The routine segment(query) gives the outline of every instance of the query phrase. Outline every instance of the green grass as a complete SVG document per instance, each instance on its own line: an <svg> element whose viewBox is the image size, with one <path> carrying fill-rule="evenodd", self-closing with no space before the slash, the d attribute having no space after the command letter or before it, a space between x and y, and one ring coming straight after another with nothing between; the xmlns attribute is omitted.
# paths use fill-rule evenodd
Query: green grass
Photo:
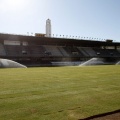
<svg viewBox="0 0 120 120"><path fill-rule="evenodd" d="M0 69L0 120L75 120L88 117L94 115L108 112L120 109L120 66L96 66L92 67L48 67L50 68L45 67L41 68L13 69Z"/></svg>

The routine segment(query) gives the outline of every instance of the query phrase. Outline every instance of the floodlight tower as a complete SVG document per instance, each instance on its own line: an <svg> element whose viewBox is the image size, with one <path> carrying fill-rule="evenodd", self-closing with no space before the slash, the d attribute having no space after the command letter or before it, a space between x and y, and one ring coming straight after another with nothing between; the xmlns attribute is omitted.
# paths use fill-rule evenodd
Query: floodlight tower
<svg viewBox="0 0 120 120"><path fill-rule="evenodd" d="M52 20L48 19L46 21L46 37L51 37L51 21Z"/></svg>

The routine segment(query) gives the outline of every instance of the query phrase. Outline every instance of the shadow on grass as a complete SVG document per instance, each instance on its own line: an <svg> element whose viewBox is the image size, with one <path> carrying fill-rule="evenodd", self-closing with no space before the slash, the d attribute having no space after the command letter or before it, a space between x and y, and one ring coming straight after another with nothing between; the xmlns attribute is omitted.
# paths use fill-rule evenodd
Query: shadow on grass
<svg viewBox="0 0 120 120"><path fill-rule="evenodd" d="M115 113L120 113L120 109L118 110L117 110L110 112L105 113L92 116L82 119L78 119L81 120L90 120L103 117L110 115L117 114Z"/></svg>

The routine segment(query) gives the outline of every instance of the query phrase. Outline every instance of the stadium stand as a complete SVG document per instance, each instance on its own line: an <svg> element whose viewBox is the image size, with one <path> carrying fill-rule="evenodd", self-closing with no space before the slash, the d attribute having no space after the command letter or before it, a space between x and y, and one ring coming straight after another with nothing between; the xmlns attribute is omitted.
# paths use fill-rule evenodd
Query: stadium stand
<svg viewBox="0 0 120 120"><path fill-rule="evenodd" d="M85 62L89 61L90 64L114 64L120 61L120 43L109 42L103 41L83 40L79 40L64 38L56 38L41 36L43 37L33 36L16 35L10 34L0 34L0 57L4 59L8 59L13 60L22 64L29 66L57 66L70 65L75 66Z"/></svg>
<svg viewBox="0 0 120 120"><path fill-rule="evenodd" d="M110 57L110 55L108 51L109 50L97 48L93 48L97 55L97 56L102 57Z"/></svg>
<svg viewBox="0 0 120 120"><path fill-rule="evenodd" d="M83 48L84 50L84 52L85 50L87 54L91 57L96 57L97 56L95 50L94 52L93 48L89 47Z"/></svg>
<svg viewBox="0 0 120 120"><path fill-rule="evenodd" d="M79 51L83 54L84 57L89 57L90 55L84 50L85 49L81 47L77 47Z"/></svg>
<svg viewBox="0 0 120 120"><path fill-rule="evenodd" d="M21 56L23 54L21 53L22 49L21 46L17 45L6 45L4 46L6 51L7 56Z"/></svg>
<svg viewBox="0 0 120 120"><path fill-rule="evenodd" d="M0 56L5 56L6 54L5 48L4 48L3 44L0 43Z"/></svg>
<svg viewBox="0 0 120 120"><path fill-rule="evenodd" d="M110 55L114 57L120 57L120 53L115 49L110 49L108 50Z"/></svg>
<svg viewBox="0 0 120 120"><path fill-rule="evenodd" d="M31 45L30 45L28 49L29 53L33 56L37 56L35 55L40 56L44 56L45 52L45 48L43 46Z"/></svg>
<svg viewBox="0 0 120 120"><path fill-rule="evenodd" d="M69 57L69 55L66 51L62 46L58 46L58 48L64 57Z"/></svg>
<svg viewBox="0 0 120 120"><path fill-rule="evenodd" d="M80 53L78 49L76 48L78 47L65 46L67 47L63 47L63 49L70 55L68 56L75 57L80 57Z"/></svg>
<svg viewBox="0 0 120 120"><path fill-rule="evenodd" d="M58 48L57 46L53 46L49 45L50 46L46 45L44 46L45 48L47 53L48 53L53 56L57 56L62 57L63 56L61 52Z"/></svg>

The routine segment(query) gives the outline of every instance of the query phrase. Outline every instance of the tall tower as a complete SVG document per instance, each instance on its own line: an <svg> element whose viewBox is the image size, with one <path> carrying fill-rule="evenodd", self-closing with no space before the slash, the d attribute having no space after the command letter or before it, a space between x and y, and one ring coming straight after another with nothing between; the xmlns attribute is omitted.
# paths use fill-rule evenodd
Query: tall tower
<svg viewBox="0 0 120 120"><path fill-rule="evenodd" d="M48 19L46 21L46 37L51 37L51 21L52 20Z"/></svg>

